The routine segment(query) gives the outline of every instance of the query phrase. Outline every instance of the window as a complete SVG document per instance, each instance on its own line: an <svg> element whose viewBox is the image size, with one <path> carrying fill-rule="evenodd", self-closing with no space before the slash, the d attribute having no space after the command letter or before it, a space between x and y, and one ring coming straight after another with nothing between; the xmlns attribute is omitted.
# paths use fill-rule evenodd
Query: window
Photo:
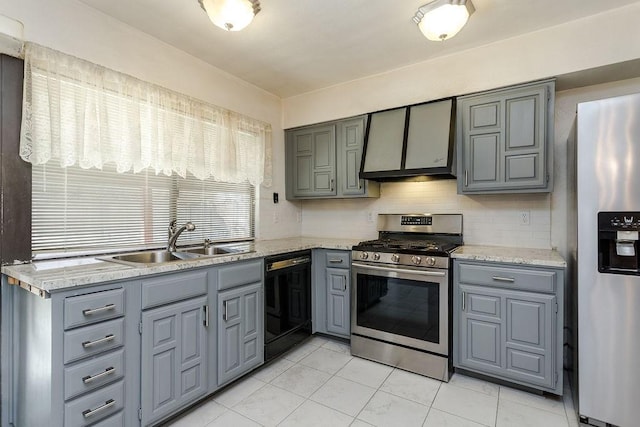
<svg viewBox="0 0 640 427"><path fill-rule="evenodd" d="M269 186L271 182L271 125L234 112L33 43L26 43L24 91L20 146L20 157L32 165L32 253L39 258L163 247L167 244L167 230L170 220L176 218L179 225L191 220L196 226L196 231L183 234L178 244L202 242L205 237L214 241L249 239L254 237L255 188L261 184Z"/></svg>
<svg viewBox="0 0 640 427"><path fill-rule="evenodd" d="M171 219L176 218L179 225L191 220L196 226L196 230L181 235L178 245L202 243L205 237L215 241L249 239L254 237L254 215L255 192L254 187L247 183L220 183L211 179L199 180L189 174L186 179L176 175L168 176L146 170L141 173L117 173L114 165L101 170L72 167L62 168L54 164L37 165L32 167L32 252L38 258L104 253L116 251L166 247L167 241L167 229Z"/></svg>

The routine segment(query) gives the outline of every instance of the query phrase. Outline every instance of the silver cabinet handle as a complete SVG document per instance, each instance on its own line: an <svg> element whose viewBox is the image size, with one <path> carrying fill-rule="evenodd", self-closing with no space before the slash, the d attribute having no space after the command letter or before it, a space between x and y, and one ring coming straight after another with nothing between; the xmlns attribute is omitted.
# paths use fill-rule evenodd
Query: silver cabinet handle
<svg viewBox="0 0 640 427"><path fill-rule="evenodd" d="M462 297L462 310L463 312L466 311L466 292L463 291L461 295Z"/></svg>
<svg viewBox="0 0 640 427"><path fill-rule="evenodd" d="M204 305L203 308L203 325L206 327L210 326L209 325L209 307L208 305Z"/></svg>
<svg viewBox="0 0 640 427"><path fill-rule="evenodd" d="M228 319L227 305L228 301L223 301L223 309L224 311L223 316L223 320L226 322Z"/></svg>
<svg viewBox="0 0 640 427"><path fill-rule="evenodd" d="M468 186L468 170L465 170L465 187Z"/></svg>
<svg viewBox="0 0 640 427"><path fill-rule="evenodd" d="M341 259L329 259L329 263L343 263L343 260Z"/></svg>
<svg viewBox="0 0 640 427"><path fill-rule="evenodd" d="M88 384L94 381L102 378L115 373L115 368L113 367L108 367L105 371L95 375L91 376L86 376L82 378L82 380L84 384Z"/></svg>
<svg viewBox="0 0 640 427"><path fill-rule="evenodd" d="M114 340L115 336L113 334L109 334L111 335L108 335L103 338L93 341L87 341L82 343L83 348L89 348L93 346L108 342Z"/></svg>
<svg viewBox="0 0 640 427"><path fill-rule="evenodd" d="M505 277L493 276L492 279L496 281L513 283L516 280L513 278Z"/></svg>
<svg viewBox="0 0 640 427"><path fill-rule="evenodd" d="M100 406L100 407L93 409L86 410L82 412L84 418L88 418L113 406L117 403L114 399L109 399L109 400L105 402L105 404Z"/></svg>
<svg viewBox="0 0 640 427"><path fill-rule="evenodd" d="M331 179L330 182L330 191L333 192L334 190L334 179Z"/></svg>
<svg viewBox="0 0 640 427"><path fill-rule="evenodd" d="M86 309L82 311L83 315L88 316L106 311L113 310L116 308L115 304L109 304L103 307L92 309Z"/></svg>
<svg viewBox="0 0 640 427"><path fill-rule="evenodd" d="M343 288L343 290L345 293L347 289L347 285L346 280L345 280Z"/></svg>

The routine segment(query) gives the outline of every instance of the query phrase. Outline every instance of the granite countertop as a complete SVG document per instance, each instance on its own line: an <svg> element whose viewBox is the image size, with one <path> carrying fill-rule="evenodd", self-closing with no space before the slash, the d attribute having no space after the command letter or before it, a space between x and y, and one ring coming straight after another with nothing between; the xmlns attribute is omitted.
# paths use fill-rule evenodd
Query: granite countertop
<svg viewBox="0 0 640 427"><path fill-rule="evenodd" d="M37 261L33 263L3 266L2 273L21 282L23 286L32 287L39 291L50 292L60 291L74 287L94 284L109 281L129 279L156 274L209 266L237 261L254 259L286 252L316 248L329 249L349 250L360 240L350 239L339 239L304 237L271 240L255 241L253 252L234 254L184 261L177 261L150 266L135 267L91 258L77 259L65 266L65 261Z"/></svg>
<svg viewBox="0 0 640 427"><path fill-rule="evenodd" d="M562 268L566 267L566 261L556 250L493 246L471 245L464 245L455 250L452 255L452 258L470 260L495 262L552 267Z"/></svg>

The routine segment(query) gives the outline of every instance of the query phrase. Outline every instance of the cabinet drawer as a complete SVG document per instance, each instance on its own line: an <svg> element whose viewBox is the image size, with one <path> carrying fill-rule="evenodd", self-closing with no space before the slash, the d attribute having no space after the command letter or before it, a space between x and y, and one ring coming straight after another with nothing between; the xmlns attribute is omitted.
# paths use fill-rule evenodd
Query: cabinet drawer
<svg viewBox="0 0 640 427"><path fill-rule="evenodd" d="M118 351L65 368L64 379L64 396L66 400L105 385L123 377L125 365L124 358L124 349Z"/></svg>
<svg viewBox="0 0 640 427"><path fill-rule="evenodd" d="M64 425L68 427L86 426L114 414L124 408L124 380L117 383L98 390L88 395L74 400L65 404Z"/></svg>
<svg viewBox="0 0 640 427"><path fill-rule="evenodd" d="M528 290L540 292L554 292L556 284L556 272L547 270L539 270L496 266L459 263L459 282L468 284L487 285L495 287L501 287L522 290Z"/></svg>
<svg viewBox="0 0 640 427"><path fill-rule="evenodd" d="M262 281L262 274L263 270L262 261L255 261L228 265L229 266L220 267L218 271L218 282L217 284L218 290L222 290L232 288L238 286L254 283Z"/></svg>
<svg viewBox="0 0 640 427"><path fill-rule="evenodd" d="M125 426L124 419L124 411L122 411L117 414L109 417L91 426L93 427L120 427Z"/></svg>
<svg viewBox="0 0 640 427"><path fill-rule="evenodd" d="M332 252L326 252L325 263L325 267L340 268L350 268L350 257L348 252L342 252L334 251Z"/></svg>
<svg viewBox="0 0 640 427"><path fill-rule="evenodd" d="M124 312L124 288L110 290L66 298L64 302L64 328L68 329L117 317L122 316Z"/></svg>
<svg viewBox="0 0 640 427"><path fill-rule="evenodd" d="M69 331L64 332L64 362L65 364L85 357L101 353L107 350L122 346L124 341L124 318L114 320Z"/></svg>
<svg viewBox="0 0 640 427"><path fill-rule="evenodd" d="M186 299L192 298L207 293L208 285L208 275L207 271L196 271L196 272L173 274L159 278L144 280L142 283L142 308L144 309Z"/></svg>

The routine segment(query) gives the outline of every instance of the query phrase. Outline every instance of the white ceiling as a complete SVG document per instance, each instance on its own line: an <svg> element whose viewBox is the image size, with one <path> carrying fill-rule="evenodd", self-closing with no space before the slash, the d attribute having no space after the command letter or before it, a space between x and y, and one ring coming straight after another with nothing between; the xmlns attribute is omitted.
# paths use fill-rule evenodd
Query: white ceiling
<svg viewBox="0 0 640 427"><path fill-rule="evenodd" d="M262 10L247 28L239 32L226 32L213 25L196 0L79 0L84 3L209 63L214 66L283 98L288 97L424 61L434 57L482 45L577 19L636 2L638 0L473 0L476 11L465 28L455 37L445 42L431 42L424 38L412 20L415 11L430 0L261 0Z"/></svg>

